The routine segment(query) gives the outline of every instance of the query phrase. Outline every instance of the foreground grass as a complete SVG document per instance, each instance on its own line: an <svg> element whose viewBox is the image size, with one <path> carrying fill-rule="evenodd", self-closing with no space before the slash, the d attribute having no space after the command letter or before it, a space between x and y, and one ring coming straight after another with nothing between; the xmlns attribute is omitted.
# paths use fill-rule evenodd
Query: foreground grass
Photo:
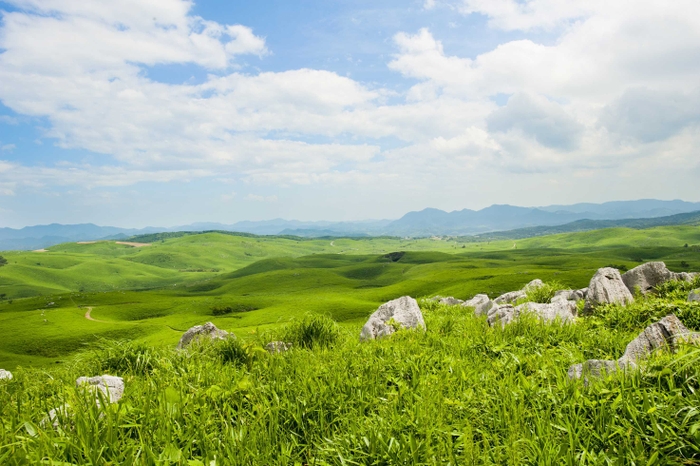
<svg viewBox="0 0 700 466"><path fill-rule="evenodd" d="M658 354L642 370L586 384L565 378L568 365L590 358L613 359L621 355L627 343L660 313L677 310L687 325L698 330L700 306L677 299L684 290L673 289L625 308L610 306L593 318L582 319L575 325L544 324L525 318L503 329L493 328L464 308L422 302L427 332L403 331L381 341L358 343L359 328L341 329L330 319L311 316L281 328L214 344L205 344L184 353L131 343L112 345L98 352L84 354L69 366L45 371L29 369L17 371L13 382L0 384L0 464L188 464L360 464L365 465L408 464L697 464L700 460L700 350L688 347L675 356ZM73 387L76 376L103 373L124 376L128 386L121 402L98 410L93 400ZM49 410L64 403L72 405L74 414L57 429L40 425ZM269 356L260 345L280 337L296 342L293 351Z"/></svg>

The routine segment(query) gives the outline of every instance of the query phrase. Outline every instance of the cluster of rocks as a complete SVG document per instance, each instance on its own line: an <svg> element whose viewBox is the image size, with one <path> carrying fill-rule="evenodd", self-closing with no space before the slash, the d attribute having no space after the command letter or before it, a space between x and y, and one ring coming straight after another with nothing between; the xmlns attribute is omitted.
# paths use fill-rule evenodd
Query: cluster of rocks
<svg viewBox="0 0 700 466"><path fill-rule="evenodd" d="M700 333L690 332L675 315L671 314L646 328L640 335L627 345L625 352L622 357L617 360L588 360L583 363L572 365L568 370L568 378L575 379L584 377L586 381L590 378L612 373L618 370L630 369L636 367L637 363L659 350L676 351L681 343L700 343Z"/></svg>
<svg viewBox="0 0 700 466"><path fill-rule="evenodd" d="M13 377L12 373L6 370L2 369L0 369L0 381L3 380L11 380Z"/></svg>

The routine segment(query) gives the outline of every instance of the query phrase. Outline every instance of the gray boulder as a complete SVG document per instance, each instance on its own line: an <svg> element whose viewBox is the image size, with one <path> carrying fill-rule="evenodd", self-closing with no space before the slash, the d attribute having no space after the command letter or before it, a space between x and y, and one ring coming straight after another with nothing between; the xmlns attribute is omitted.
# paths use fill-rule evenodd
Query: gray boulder
<svg viewBox="0 0 700 466"><path fill-rule="evenodd" d="M470 307L474 308L475 315L480 316L487 315L489 311L496 304L485 294L478 294L471 299L463 303L462 306L466 307Z"/></svg>
<svg viewBox="0 0 700 466"><path fill-rule="evenodd" d="M688 299L689 302L700 302L700 288L690 292Z"/></svg>
<svg viewBox="0 0 700 466"><path fill-rule="evenodd" d="M265 345L265 349L272 354L276 354L286 352L292 348L292 343L287 343L280 341L273 341Z"/></svg>
<svg viewBox="0 0 700 466"><path fill-rule="evenodd" d="M655 287L669 280L675 279L674 275L666 266L664 262L650 262L641 265L630 270L622 275L622 280L630 292L634 294L639 290L643 295L650 291Z"/></svg>
<svg viewBox="0 0 700 466"><path fill-rule="evenodd" d="M374 339L393 334L395 331L394 324L406 329L425 328L423 316L416 300L408 296L403 297L390 301L382 305L371 315L361 331L360 340L363 341L370 339Z"/></svg>
<svg viewBox="0 0 700 466"><path fill-rule="evenodd" d="M2 369L0 369L0 380L11 380L13 377L12 373L6 370Z"/></svg>
<svg viewBox="0 0 700 466"><path fill-rule="evenodd" d="M181 338L177 346L178 350L184 348L190 344L195 340L202 338L217 339L223 339L230 335L229 333L223 330L218 329L212 322L208 322L203 325L194 326L185 332Z"/></svg>
<svg viewBox="0 0 700 466"><path fill-rule="evenodd" d="M609 373L635 367L642 360L659 350L667 350L673 352L677 350L680 344L687 343L700 344L700 334L690 332L675 315L671 314L647 327L641 334L627 345L625 352L617 361L605 360L589 360L581 364L572 365L568 370L569 378L596 377L602 375L603 371Z"/></svg>
<svg viewBox="0 0 700 466"><path fill-rule="evenodd" d="M685 272L675 273L677 272L671 272L672 276L672 280L684 281L689 282L694 280L699 274L696 272L691 273Z"/></svg>
<svg viewBox="0 0 700 466"><path fill-rule="evenodd" d="M76 380L76 385L79 387L86 387L96 392L100 391L109 402L114 403L118 402L122 398L125 386L122 378L108 375L101 375L103 376L89 377L81 377Z"/></svg>
<svg viewBox="0 0 700 466"><path fill-rule="evenodd" d="M633 302L634 298L623 281L619 271L614 268L606 267L598 270L591 280L586 295L586 300L584 308L584 312L588 314L592 313L595 307L600 304L613 303L627 304Z"/></svg>
<svg viewBox="0 0 700 466"><path fill-rule="evenodd" d="M522 290L525 291L529 291L532 289L540 288L540 287L544 286L544 282L542 280L538 279L534 279L523 287Z"/></svg>
<svg viewBox="0 0 700 466"><path fill-rule="evenodd" d="M551 302L560 301L572 301L577 302L585 299L587 294L588 288L576 290L563 290L557 291L551 300Z"/></svg>
<svg viewBox="0 0 700 466"><path fill-rule="evenodd" d="M551 322L558 319L562 322L573 322L577 314L577 307L575 302L562 299L548 303L535 303L529 302L517 306L507 305L500 306L491 310L488 315L488 323L493 327L497 322L504 326L516 320L521 315L527 313L534 315L541 320L547 322Z"/></svg>
<svg viewBox="0 0 700 466"><path fill-rule="evenodd" d="M647 357L656 351L662 349L667 349L673 352L678 348L679 344L695 342L699 341L698 334L689 331L675 315L672 314L665 317L659 321L649 326L635 339L627 345L625 352L618 362L622 365L630 366Z"/></svg>

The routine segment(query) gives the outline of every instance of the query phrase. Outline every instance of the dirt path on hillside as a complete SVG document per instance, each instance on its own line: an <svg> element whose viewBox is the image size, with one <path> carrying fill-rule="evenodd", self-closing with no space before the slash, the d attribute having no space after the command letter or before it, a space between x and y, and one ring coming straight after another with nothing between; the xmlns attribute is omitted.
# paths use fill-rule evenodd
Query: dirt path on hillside
<svg viewBox="0 0 700 466"><path fill-rule="evenodd" d="M128 242L116 241L115 243L117 244L130 246L135 247L146 247L151 246L151 243L146 243Z"/></svg>
<svg viewBox="0 0 700 466"><path fill-rule="evenodd" d="M91 314L93 307L86 307L87 310L84 316L86 319L94 322L107 323L106 321L99 320L92 317Z"/></svg>

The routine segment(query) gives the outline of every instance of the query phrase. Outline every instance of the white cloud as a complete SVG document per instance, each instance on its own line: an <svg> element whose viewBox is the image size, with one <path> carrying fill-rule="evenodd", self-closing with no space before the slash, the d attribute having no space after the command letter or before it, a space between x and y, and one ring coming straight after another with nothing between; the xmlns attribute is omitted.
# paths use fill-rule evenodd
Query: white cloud
<svg viewBox="0 0 700 466"><path fill-rule="evenodd" d="M435 8L436 4L436 0L424 0L424 4L423 8L427 10L430 10Z"/></svg>

